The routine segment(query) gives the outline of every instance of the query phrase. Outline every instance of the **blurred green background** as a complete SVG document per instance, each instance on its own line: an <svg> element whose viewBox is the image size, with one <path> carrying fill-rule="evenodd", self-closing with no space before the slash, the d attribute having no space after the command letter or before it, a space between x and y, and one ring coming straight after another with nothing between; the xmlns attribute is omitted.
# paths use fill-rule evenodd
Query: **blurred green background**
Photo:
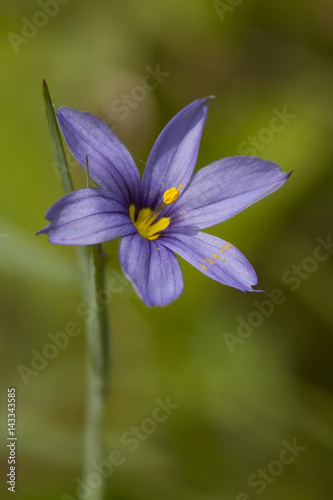
<svg viewBox="0 0 333 500"><path fill-rule="evenodd" d="M278 162L285 172L294 171L286 187L209 232L228 240L245 254L258 273L259 287L269 292L281 289L281 304L266 303L266 317L258 308L271 298L262 294L247 294L215 283L182 261L186 291L169 308L146 309L126 282L111 298L109 308L112 326L112 355L111 389L105 423L108 453L118 448L127 460L108 477L106 498L121 500L232 500L279 499L328 500L332 498L333 434L332 249L329 245L332 230L333 156L333 4L328 0L290 2L181 0L157 1L60 1L3 0L0 7L1 35L1 162L2 166L0 206L1 400L1 498L7 498L6 389L15 386L17 394L17 500L58 500L65 493L74 497L82 463L85 371L85 334L76 335L44 368L23 380L17 366L32 367L33 349L40 353L50 341L48 335L63 331L69 321L84 329L84 319L77 312L81 299L74 247L51 246L44 235L36 238L34 233L45 225L44 213L63 194L55 170L41 92L42 79L46 78L54 103L88 111L107 122L131 151L141 170L157 135L170 118L193 99L214 94L198 157L198 168L224 156L247 153ZM134 426L143 426L156 407L156 400L168 398L179 407L132 451L120 437ZM153 90L137 90L150 70L164 72ZM109 254L109 272L119 271L116 241L103 245ZM289 463L281 466L280 453L295 441L302 448ZM84 187L84 176L73 160L69 159L76 188ZM284 111L289 116L279 123L279 130L272 129L272 117ZM238 336L239 321L248 323L246 338ZM131 95L131 104L119 109L123 94ZM266 469L266 479L259 480L259 469ZM318 251L319 240L327 243Z"/></svg>

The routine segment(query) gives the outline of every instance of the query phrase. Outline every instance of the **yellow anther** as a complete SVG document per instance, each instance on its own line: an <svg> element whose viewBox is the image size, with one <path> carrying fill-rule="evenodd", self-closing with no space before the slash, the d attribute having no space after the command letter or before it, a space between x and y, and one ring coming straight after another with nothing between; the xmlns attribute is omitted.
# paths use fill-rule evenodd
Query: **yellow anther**
<svg viewBox="0 0 333 500"><path fill-rule="evenodd" d="M170 222L170 219L166 217L160 219L154 223L155 219L151 217L152 211L150 208L144 208L139 211L137 216L135 220L135 206L133 203L129 208L129 214L132 222L136 227L138 231L141 236L150 240L157 239L162 231L168 227Z"/></svg>
<svg viewBox="0 0 333 500"><path fill-rule="evenodd" d="M180 190L184 185L180 183L178 190L174 187L164 192L163 197L163 201L153 210L150 208L143 208L138 211L133 203L129 208L129 214L132 222L142 236L150 240L156 239L160 236L161 232L169 226L170 222L170 218L166 217L159 218L161 214L167 205L172 204L179 198Z"/></svg>
<svg viewBox="0 0 333 500"><path fill-rule="evenodd" d="M178 189L177 189L174 187L164 192L163 197L163 201L166 205L173 204L178 198L180 193L180 189L185 186L182 184L181 183Z"/></svg>
<svg viewBox="0 0 333 500"><path fill-rule="evenodd" d="M173 188L170 189L166 191L165 192L163 195L163 202L168 205L171 204L172 204L178 199L180 192L179 190L173 187Z"/></svg>

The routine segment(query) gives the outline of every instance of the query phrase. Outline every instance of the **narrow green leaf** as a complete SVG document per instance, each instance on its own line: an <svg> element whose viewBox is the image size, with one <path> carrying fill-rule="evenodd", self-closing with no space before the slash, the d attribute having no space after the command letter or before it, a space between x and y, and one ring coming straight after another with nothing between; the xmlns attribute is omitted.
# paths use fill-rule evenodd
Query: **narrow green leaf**
<svg viewBox="0 0 333 500"><path fill-rule="evenodd" d="M49 127L53 149L60 180L65 194L67 194L73 191L73 186L69 171L65 153L58 124L57 121L54 108L47 85L45 80L43 80L42 90L46 112Z"/></svg>

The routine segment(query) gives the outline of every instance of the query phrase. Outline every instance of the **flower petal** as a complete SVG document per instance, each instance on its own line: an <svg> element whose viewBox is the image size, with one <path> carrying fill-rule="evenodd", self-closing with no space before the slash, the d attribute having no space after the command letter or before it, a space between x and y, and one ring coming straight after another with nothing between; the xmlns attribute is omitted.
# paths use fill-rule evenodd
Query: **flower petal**
<svg viewBox="0 0 333 500"><path fill-rule="evenodd" d="M175 255L156 240L150 240L143 238L138 233L122 238L119 249L119 258L122 269L133 285L139 295L147 306L163 306L167 305L179 297L183 290L183 279L181 269L178 261Z"/></svg>
<svg viewBox="0 0 333 500"><path fill-rule="evenodd" d="M93 188L86 188L70 193L59 200L46 212L46 217L50 222L46 227L36 234L44 233L48 235L50 243L68 245L87 245L100 243L133 233L137 231L131 221L127 210L122 199L108 190Z"/></svg>
<svg viewBox="0 0 333 500"><path fill-rule="evenodd" d="M66 107L61 107L56 112L57 119L61 130L70 150L83 169L86 169L86 156L88 156L89 168L91 178L102 188L107 188L123 197L128 206L137 200L140 188L140 175L136 165L132 157L124 145L107 125L97 117L89 113L80 111Z"/></svg>
<svg viewBox="0 0 333 500"><path fill-rule="evenodd" d="M190 179L197 160L199 146L203 128L208 111L207 98L196 100L182 110L168 123L159 136L156 141L149 156L142 179L142 188L141 207L153 207L162 201L163 192L173 187L179 188L180 183L187 184Z"/></svg>
<svg viewBox="0 0 333 500"><path fill-rule="evenodd" d="M214 225L230 218L244 209L280 188L287 180L290 174L283 173L277 163L250 156L234 156L217 161L203 168L194 175L190 184L178 201L171 207L167 215L173 219L169 229L180 227L194 227L201 229Z"/></svg>
<svg viewBox="0 0 333 500"><path fill-rule="evenodd" d="M227 242L217 237L204 233L200 232L195 236L190 236L182 234L171 234L161 237L161 240L165 246L179 255L204 274L216 281L239 289L243 291L256 291L251 288L257 284L257 277L253 268L246 258L238 249Z"/></svg>

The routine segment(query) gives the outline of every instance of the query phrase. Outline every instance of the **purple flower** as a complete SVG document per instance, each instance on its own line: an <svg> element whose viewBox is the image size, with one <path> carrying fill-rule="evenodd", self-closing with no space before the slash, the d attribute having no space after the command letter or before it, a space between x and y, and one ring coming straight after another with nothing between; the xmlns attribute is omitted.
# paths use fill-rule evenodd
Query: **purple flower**
<svg viewBox="0 0 333 500"><path fill-rule="evenodd" d="M58 123L71 152L84 170L88 156L90 176L100 188L86 188L68 194L55 203L45 215L50 222L40 233L46 233L51 243L69 245L85 245L96 244L121 237L119 256L121 267L147 306L165 306L180 296L183 290L183 277L176 253L210 278L243 291L256 291L251 288L258 283L256 274L252 266L239 250L224 240L201 231L208 227L226 220L281 187L288 177L276 163L249 156L235 156L216 161L193 174L198 154L200 140L208 109L208 98L195 101L179 112L167 125L157 139L149 156L142 179L133 158L122 143L106 124L92 114L64 107L57 110Z"/></svg>

